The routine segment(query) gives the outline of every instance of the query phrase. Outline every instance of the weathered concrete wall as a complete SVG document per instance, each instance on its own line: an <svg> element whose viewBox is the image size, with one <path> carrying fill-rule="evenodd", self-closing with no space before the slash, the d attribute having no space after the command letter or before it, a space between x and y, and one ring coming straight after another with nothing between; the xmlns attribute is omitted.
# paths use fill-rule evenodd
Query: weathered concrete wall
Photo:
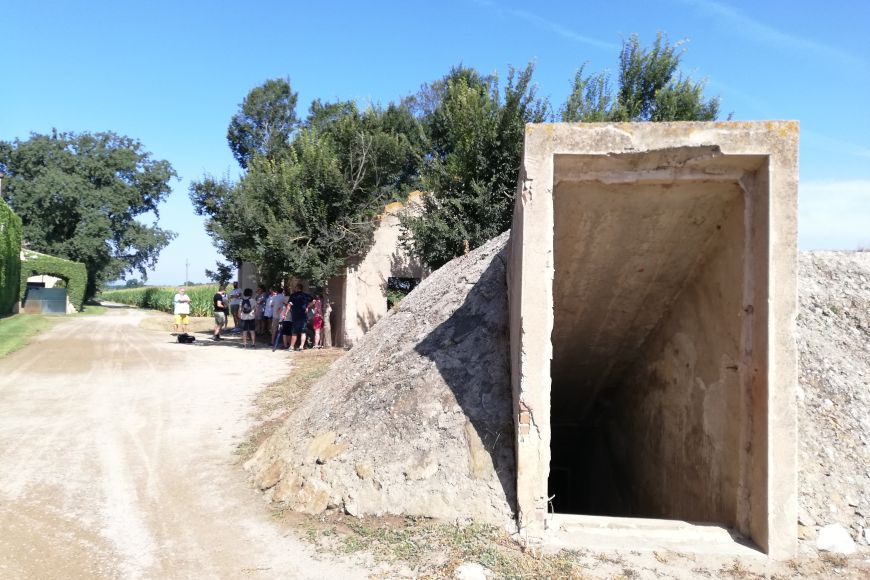
<svg viewBox="0 0 870 580"><path fill-rule="evenodd" d="M419 202L419 193L415 192L408 197L408 202L404 204L396 202L386 206L373 237L373 242L371 247L363 258L352 261L348 266L342 295L338 306L343 313L341 325L343 335L337 338L337 345L350 347L370 330L375 323L385 316L388 310L386 297L388 277L416 278L421 280L428 274L428 270L417 260L411 257L402 247L400 241L401 232L399 214L404 211L412 211Z"/></svg>
<svg viewBox="0 0 870 580"><path fill-rule="evenodd" d="M691 248L700 252L690 270L692 277L640 350L633 368L602 397L608 399L608 426L615 462L630 480L629 515L718 523L738 528L738 502L744 482L739 478L743 427L754 413L742 396L739 370L744 351L753 347L743 341L744 301L744 213L740 196L722 208L732 210L722 219L710 221L719 229L703 243ZM620 429L618 425L631 425L631 429Z"/></svg>
<svg viewBox="0 0 870 580"><path fill-rule="evenodd" d="M255 265L249 262L243 262L238 270L238 275L239 287L243 290L249 287L253 292L259 283L260 284L258 271ZM227 289L232 289L232 283L230 283Z"/></svg>
<svg viewBox="0 0 870 580"><path fill-rule="evenodd" d="M591 477L611 478L614 491L602 501L606 512L710 521L737 528L774 556L787 556L795 550L796 477L795 458L794 344L796 233L797 124L788 122L708 123L536 125L527 127L524 162L514 218L509 271L514 405L517 434L517 492L521 531L534 538L544 534L549 484L564 494L573 484L571 449L578 447L563 434L578 425L589 452ZM551 452L555 478L549 479Z"/></svg>

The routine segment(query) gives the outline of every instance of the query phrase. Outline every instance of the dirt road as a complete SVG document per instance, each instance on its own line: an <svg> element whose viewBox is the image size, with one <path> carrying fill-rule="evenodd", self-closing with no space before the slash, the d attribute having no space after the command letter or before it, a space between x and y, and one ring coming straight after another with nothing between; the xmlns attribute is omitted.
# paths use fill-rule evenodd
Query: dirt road
<svg viewBox="0 0 870 580"><path fill-rule="evenodd" d="M200 339L193 345L178 345L167 332L144 330L138 324L148 313L118 307L101 316L76 318L66 321L25 348L0 360L0 578L284 578L361 577L360 572L328 560L323 561L270 518L258 495L249 487L232 451L245 432L250 400L259 388L290 370L288 354L267 349L243 350L233 341L217 343Z"/></svg>

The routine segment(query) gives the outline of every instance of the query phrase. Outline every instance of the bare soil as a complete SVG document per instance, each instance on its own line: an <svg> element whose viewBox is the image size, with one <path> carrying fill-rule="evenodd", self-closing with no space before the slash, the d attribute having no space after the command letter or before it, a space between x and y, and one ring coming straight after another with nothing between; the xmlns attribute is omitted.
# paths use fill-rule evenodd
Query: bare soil
<svg viewBox="0 0 870 580"><path fill-rule="evenodd" d="M40 335L30 345L0 360L0 578L280 578L365 577L365 573L333 555L320 561L311 546L299 542L286 525L271 517L247 482L234 452L247 431L252 399L264 387L290 372L292 356L266 348L241 350L236 336L217 343L208 340L208 323L194 345L177 344L161 316L155 321L161 330L150 330L152 314L119 306L102 316L73 318Z"/></svg>

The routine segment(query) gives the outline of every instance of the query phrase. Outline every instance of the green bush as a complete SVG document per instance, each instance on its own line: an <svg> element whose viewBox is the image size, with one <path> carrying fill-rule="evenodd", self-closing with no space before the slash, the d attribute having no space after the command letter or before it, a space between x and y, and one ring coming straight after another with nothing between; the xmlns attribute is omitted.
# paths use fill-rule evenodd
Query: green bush
<svg viewBox="0 0 870 580"><path fill-rule="evenodd" d="M27 277L41 275L53 276L64 280L68 293L68 298L77 311L82 310L87 284L87 272L84 264L61 258L44 254L30 250L24 250L24 259L21 265L20 282L20 295L23 296L26 289Z"/></svg>
<svg viewBox="0 0 870 580"><path fill-rule="evenodd" d="M20 295L20 285L19 285L21 266L20 256L22 239L22 221L9 207L4 201L0 200L0 315L11 313Z"/></svg>
<svg viewBox="0 0 870 580"><path fill-rule="evenodd" d="M173 299L178 287L150 287L143 287L105 291L100 294L99 300L115 302L143 308L158 310L173 313ZM203 285L199 286L185 286L187 293L191 300L191 308L190 315L195 316L210 316L213 311L212 297L217 291L218 285Z"/></svg>

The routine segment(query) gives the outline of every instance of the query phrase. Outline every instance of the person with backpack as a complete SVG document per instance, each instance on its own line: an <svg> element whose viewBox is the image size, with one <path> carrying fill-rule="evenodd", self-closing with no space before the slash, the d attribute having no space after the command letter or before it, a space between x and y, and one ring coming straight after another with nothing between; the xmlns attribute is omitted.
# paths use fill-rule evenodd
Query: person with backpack
<svg viewBox="0 0 870 580"><path fill-rule="evenodd" d="M243 348L247 348L247 343L249 337L252 349L256 347L255 321L256 317L256 304L252 296L252 289L246 288L243 293L238 308L238 315L241 326L241 330L242 344Z"/></svg>

